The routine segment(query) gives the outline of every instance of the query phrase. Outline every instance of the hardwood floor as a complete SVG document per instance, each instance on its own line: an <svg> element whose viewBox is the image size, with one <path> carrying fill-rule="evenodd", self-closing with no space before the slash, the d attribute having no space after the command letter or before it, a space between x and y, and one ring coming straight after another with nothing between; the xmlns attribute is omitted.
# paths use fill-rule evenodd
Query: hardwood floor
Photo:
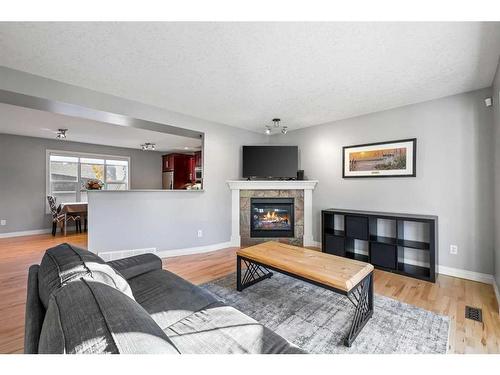
<svg viewBox="0 0 500 375"><path fill-rule="evenodd" d="M496 299L492 286L485 284L457 278L439 275L435 284L376 270L375 275L375 293L399 300L450 317L449 353L500 353L500 321ZM63 237L58 234L55 238L48 234L4 239L0 239L0 353L22 353L23 345L24 322L27 274L28 267L32 264L39 263L46 249L62 242L67 242L83 247L87 246L87 234L73 234ZM229 248L209 253L177 257L164 259L163 264L165 268L187 279L196 284L200 284L226 275L235 271L236 248ZM464 318L465 304L483 309L483 323L478 323Z"/></svg>

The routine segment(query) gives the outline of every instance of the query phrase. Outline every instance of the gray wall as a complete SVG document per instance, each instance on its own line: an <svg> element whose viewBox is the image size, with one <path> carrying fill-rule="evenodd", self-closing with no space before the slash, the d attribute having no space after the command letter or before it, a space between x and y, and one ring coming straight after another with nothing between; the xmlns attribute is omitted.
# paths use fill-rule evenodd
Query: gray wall
<svg viewBox="0 0 500 375"><path fill-rule="evenodd" d="M0 219L7 219L7 226L0 226L0 233L43 229L51 227L50 215L45 214L46 190L46 149L105 154L130 157L131 189L161 189L161 152L145 152L138 150L47 139L12 135L0 134Z"/></svg>
<svg viewBox="0 0 500 375"><path fill-rule="evenodd" d="M495 226L494 230L495 236L495 277L498 288L500 291L500 60L499 63L493 84L493 90L492 94L493 98L494 123L495 131L493 139L494 139L495 161L494 167L495 187L494 199L495 215Z"/></svg>
<svg viewBox="0 0 500 375"><path fill-rule="evenodd" d="M163 193L162 198L163 205L171 204L170 216L175 217L180 211L189 213L189 221L180 220L164 226L162 235L169 239L172 247L179 248L210 245L229 241L231 226L231 194L225 180L239 178L241 174L241 148L242 144L262 143L265 139L263 134L258 134L232 127L199 119L159 108L70 85L3 67L0 67L0 89L22 93L80 105L96 109L129 115L135 117L203 132L205 133L204 156L204 187L206 191L197 193L181 192ZM110 229L121 235L120 222L127 219L119 217L110 225ZM136 233L132 232L126 233L131 238L135 235L141 235L143 228L135 228ZM204 234L202 238L197 237L197 229L202 229ZM110 234L105 234L109 238Z"/></svg>
<svg viewBox="0 0 500 375"><path fill-rule="evenodd" d="M300 150L300 164L308 179L318 179L319 183L313 194L313 231L316 242L320 240L320 210L329 207L352 209L434 214L439 216L439 248L438 261L440 265L489 274L493 274L493 143L493 114L491 108L486 108L482 99L491 95L490 88L399 108L290 132L285 136L272 136L270 143L297 144ZM342 179L342 146L408 138L417 137L417 178ZM458 255L449 255L449 244L459 245Z"/></svg>

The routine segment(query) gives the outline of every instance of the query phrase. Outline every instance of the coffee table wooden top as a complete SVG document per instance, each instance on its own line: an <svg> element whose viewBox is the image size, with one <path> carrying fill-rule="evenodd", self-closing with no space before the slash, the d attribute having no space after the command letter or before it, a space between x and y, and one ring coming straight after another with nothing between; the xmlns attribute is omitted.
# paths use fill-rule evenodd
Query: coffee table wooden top
<svg viewBox="0 0 500 375"><path fill-rule="evenodd" d="M290 245L272 241L264 243L236 251L238 255L292 274L347 292L349 291L368 275L374 268L371 264L363 262Z"/></svg>

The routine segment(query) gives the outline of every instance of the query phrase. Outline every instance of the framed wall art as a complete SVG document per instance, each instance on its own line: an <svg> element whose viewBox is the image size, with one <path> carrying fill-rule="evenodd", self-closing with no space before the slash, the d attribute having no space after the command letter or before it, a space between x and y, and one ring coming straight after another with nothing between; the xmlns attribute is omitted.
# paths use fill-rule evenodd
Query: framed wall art
<svg viewBox="0 0 500 375"><path fill-rule="evenodd" d="M343 178L376 177L416 177L416 138L410 139L365 144L348 146L343 146Z"/></svg>

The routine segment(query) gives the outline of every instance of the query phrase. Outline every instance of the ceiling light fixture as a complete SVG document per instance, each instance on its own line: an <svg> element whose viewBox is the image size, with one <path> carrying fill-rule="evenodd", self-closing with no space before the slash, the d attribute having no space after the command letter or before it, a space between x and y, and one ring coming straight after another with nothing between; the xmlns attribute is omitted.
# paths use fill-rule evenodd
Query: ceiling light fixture
<svg viewBox="0 0 500 375"><path fill-rule="evenodd" d="M141 144L141 149L144 151L154 151L156 147L157 146L153 143L145 142L147 143Z"/></svg>
<svg viewBox="0 0 500 375"><path fill-rule="evenodd" d="M280 128L281 124L281 122L280 118L274 118L273 120L272 118L273 126L273 127L277 129ZM272 128L270 125L266 125L265 134L270 135L272 132ZM288 127L286 126L282 126L281 133L285 135L288 131Z"/></svg>
<svg viewBox="0 0 500 375"><path fill-rule="evenodd" d="M65 139L67 138L66 131L67 133L68 129L58 129L57 133L56 134L56 138L59 139Z"/></svg>

